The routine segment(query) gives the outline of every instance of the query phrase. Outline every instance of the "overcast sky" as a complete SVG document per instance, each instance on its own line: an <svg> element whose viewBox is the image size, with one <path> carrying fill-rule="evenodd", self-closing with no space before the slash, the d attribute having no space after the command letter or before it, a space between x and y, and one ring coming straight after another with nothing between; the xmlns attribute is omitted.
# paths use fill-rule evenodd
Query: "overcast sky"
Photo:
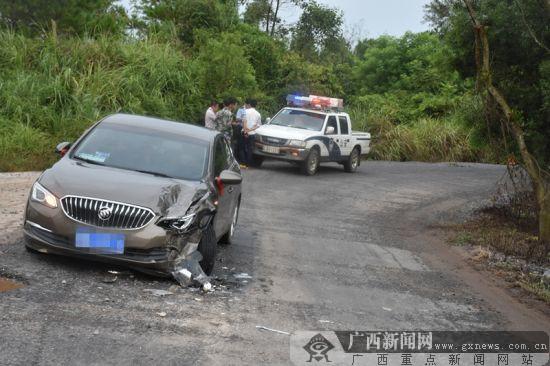
<svg viewBox="0 0 550 366"><path fill-rule="evenodd" d="M345 27L348 34L354 30L354 33L361 32L355 36L368 37L376 37L382 34L387 34L399 36L408 31L417 32L427 30L428 26L423 23L423 6L430 0L317 0L321 3L341 9L344 13ZM288 9L283 12L282 16L287 22L292 23L298 19L299 14L294 7L292 10ZM122 0L120 1L128 7L130 0Z"/></svg>
<svg viewBox="0 0 550 366"><path fill-rule="evenodd" d="M354 29L361 32L363 37L376 37L382 34L387 34L399 36L403 34L407 31L417 32L427 30L428 26L423 23L423 6L429 2L429 0L318 0L318 2L341 9L343 11L347 31ZM287 13L288 21L295 21L299 16L294 10L293 15Z"/></svg>

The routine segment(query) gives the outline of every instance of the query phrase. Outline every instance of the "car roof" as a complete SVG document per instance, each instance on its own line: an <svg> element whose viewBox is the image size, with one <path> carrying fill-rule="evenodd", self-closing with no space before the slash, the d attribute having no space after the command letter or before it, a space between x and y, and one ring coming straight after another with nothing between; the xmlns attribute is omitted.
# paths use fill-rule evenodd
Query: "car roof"
<svg viewBox="0 0 550 366"><path fill-rule="evenodd" d="M167 120L158 118L127 114L114 114L104 118L101 122L101 124L108 124L130 126L134 126L159 131L166 132L191 137L210 142L214 140L217 135L221 133L217 131L208 129L200 126L187 123Z"/></svg>

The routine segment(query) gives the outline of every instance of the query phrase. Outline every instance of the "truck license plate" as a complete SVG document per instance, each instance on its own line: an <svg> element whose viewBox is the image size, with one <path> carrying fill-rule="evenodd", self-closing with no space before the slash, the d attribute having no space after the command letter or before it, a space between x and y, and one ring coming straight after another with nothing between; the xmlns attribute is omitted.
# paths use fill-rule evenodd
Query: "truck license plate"
<svg viewBox="0 0 550 366"><path fill-rule="evenodd" d="M279 147L267 146L264 145L263 147L263 151L269 153L275 154L279 154L280 153L280 149Z"/></svg>

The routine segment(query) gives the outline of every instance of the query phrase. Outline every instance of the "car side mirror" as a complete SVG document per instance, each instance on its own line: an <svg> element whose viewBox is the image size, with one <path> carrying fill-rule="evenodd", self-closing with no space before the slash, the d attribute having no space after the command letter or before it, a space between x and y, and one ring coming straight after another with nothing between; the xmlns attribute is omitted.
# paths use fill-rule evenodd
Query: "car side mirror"
<svg viewBox="0 0 550 366"><path fill-rule="evenodd" d="M271 122L271 118L270 117L266 118L265 123L265 124L269 124Z"/></svg>
<svg viewBox="0 0 550 366"><path fill-rule="evenodd" d="M219 177L220 180L223 184L228 185L236 185L241 183L242 182L242 178L241 174L238 173L230 170L225 170L223 171L222 171Z"/></svg>
<svg viewBox="0 0 550 366"><path fill-rule="evenodd" d="M69 142L61 142L56 146L55 151L58 154L62 157L68 152L72 144Z"/></svg>
<svg viewBox="0 0 550 366"><path fill-rule="evenodd" d="M329 126L326 128L326 132L325 134L327 135L331 135L335 133L335 128L333 126Z"/></svg>

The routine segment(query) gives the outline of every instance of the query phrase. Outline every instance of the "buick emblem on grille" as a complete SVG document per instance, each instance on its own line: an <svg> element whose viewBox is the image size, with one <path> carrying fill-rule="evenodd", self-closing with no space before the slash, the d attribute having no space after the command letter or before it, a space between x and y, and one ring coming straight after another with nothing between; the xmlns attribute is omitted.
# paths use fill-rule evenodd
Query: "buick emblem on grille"
<svg viewBox="0 0 550 366"><path fill-rule="evenodd" d="M98 217L102 220L107 220L111 217L112 213L112 208L107 206L103 206L102 208L101 206L98 212Z"/></svg>

